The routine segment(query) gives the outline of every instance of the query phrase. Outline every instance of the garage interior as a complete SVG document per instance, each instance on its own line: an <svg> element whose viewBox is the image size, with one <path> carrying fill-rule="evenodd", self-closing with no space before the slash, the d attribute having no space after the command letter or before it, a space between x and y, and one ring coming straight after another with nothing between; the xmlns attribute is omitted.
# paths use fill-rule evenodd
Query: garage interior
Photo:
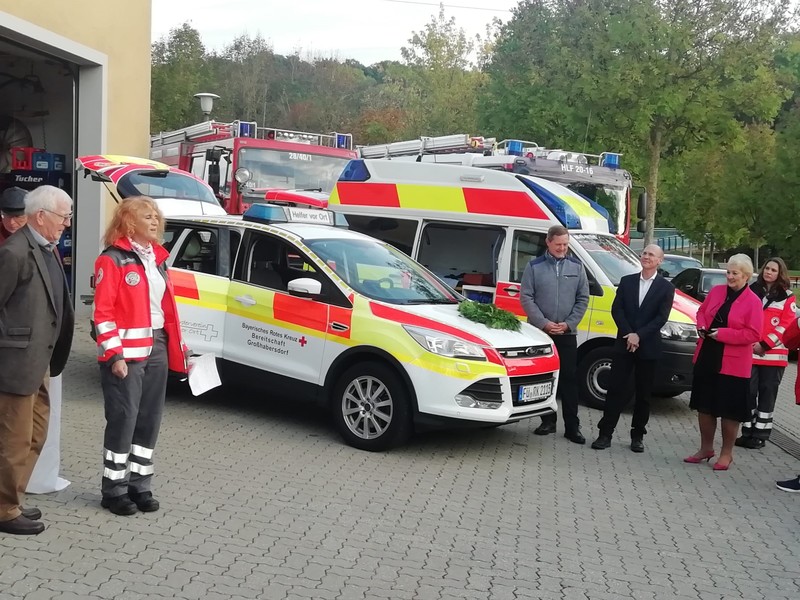
<svg viewBox="0 0 800 600"><path fill-rule="evenodd" d="M29 191L44 183L65 189L74 199L73 181L77 139L76 106L78 66L0 37L0 191L15 185ZM72 228L62 236L59 248L72 289Z"/></svg>

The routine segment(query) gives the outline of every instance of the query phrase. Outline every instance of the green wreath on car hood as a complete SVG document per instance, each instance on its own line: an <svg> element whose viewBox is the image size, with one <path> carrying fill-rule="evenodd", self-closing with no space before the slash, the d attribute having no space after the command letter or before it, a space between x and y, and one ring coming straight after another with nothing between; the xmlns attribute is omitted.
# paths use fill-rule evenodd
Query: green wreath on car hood
<svg viewBox="0 0 800 600"><path fill-rule="evenodd" d="M459 305L458 311L464 317L472 321L484 324L491 328L515 331L520 331L521 325L519 320L514 314L509 311L499 308L494 304L489 304L481 303L470 300L464 300Z"/></svg>

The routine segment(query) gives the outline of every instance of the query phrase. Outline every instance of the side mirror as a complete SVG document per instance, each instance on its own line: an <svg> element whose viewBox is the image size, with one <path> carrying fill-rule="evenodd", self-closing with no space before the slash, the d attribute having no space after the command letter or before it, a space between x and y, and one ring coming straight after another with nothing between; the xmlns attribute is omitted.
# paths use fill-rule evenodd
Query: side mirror
<svg viewBox="0 0 800 600"><path fill-rule="evenodd" d="M217 147L213 147L215 148L210 148L206 150L206 160L210 162L218 163L222 156L223 150Z"/></svg>
<svg viewBox="0 0 800 600"><path fill-rule="evenodd" d="M219 196L220 190L220 171L219 162L213 162L208 165L208 183L211 188L216 196Z"/></svg>
<svg viewBox="0 0 800 600"><path fill-rule="evenodd" d="M306 298L314 298L321 295L322 285L320 281L310 278L300 278L289 281L287 288L291 295Z"/></svg>
<svg viewBox="0 0 800 600"><path fill-rule="evenodd" d="M589 291L590 295L595 296L601 297L604 295L604 291L601 285L593 278L589 280Z"/></svg>
<svg viewBox="0 0 800 600"><path fill-rule="evenodd" d="M637 219L646 219L647 215L648 196L646 191L642 191L639 195L637 207Z"/></svg>
<svg viewBox="0 0 800 600"><path fill-rule="evenodd" d="M638 221L636 229L639 233L646 233L646 220L643 219Z"/></svg>

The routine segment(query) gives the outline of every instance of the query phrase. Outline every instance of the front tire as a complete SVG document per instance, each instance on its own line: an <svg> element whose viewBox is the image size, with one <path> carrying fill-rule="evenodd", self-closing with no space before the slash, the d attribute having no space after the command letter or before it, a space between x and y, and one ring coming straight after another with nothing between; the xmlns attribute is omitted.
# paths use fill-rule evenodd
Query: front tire
<svg viewBox="0 0 800 600"><path fill-rule="evenodd" d="M332 411L336 426L346 443L358 449L370 451L382 451L402 444L408 439L411 429L410 397L406 387L397 373L386 365L376 362L366 362L351 366L342 374L335 385L331 401Z"/></svg>
<svg viewBox="0 0 800 600"><path fill-rule="evenodd" d="M599 409L604 409L607 391L609 386L612 357L612 347L599 347L588 352L578 364L579 392L581 400L588 406Z"/></svg>

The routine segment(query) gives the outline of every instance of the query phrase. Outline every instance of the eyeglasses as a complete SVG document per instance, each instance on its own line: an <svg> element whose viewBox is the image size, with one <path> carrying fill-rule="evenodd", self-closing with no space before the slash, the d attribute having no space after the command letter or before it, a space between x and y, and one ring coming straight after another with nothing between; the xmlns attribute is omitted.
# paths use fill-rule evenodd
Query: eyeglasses
<svg viewBox="0 0 800 600"><path fill-rule="evenodd" d="M7 218L13 221L18 222L22 222L26 220L28 216L23 213L24 214L13 215L4 213L0 213L1 214L3 218Z"/></svg>
<svg viewBox="0 0 800 600"><path fill-rule="evenodd" d="M45 212L47 212L55 215L61 218L63 223L65 223L69 221L73 218L73 213L69 213L65 215L57 212L46 209L41 209Z"/></svg>

